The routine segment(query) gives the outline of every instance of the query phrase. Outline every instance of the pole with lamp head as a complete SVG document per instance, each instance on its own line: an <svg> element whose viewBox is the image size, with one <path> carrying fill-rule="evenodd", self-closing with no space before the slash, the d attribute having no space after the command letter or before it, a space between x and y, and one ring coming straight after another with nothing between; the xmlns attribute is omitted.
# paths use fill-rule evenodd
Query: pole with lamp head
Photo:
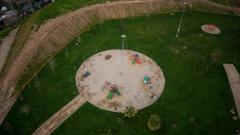
<svg viewBox="0 0 240 135"><path fill-rule="evenodd" d="M121 34L122 41L121 54L121 64L122 66L123 54L125 42L125 38L127 37L124 33L122 36ZM120 65L120 76L122 74L121 67Z"/></svg>
<svg viewBox="0 0 240 135"><path fill-rule="evenodd" d="M188 2L186 1L184 1L184 5L183 9L179 23L177 30L176 37L179 37L179 33L181 29L181 27L183 16L185 12L186 6L187 8Z"/></svg>

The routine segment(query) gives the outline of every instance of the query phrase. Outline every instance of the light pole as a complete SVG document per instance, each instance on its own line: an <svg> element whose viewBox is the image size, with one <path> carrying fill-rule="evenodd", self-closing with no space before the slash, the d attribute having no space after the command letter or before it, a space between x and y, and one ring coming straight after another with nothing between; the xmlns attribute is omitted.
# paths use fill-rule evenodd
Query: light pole
<svg viewBox="0 0 240 135"><path fill-rule="evenodd" d="M124 48L124 41L126 40L123 40L127 37L124 33L123 35L121 35L122 40L123 38L122 43L122 51Z"/></svg>
<svg viewBox="0 0 240 135"><path fill-rule="evenodd" d="M127 37L124 33L122 36L121 34L122 41L121 54L121 65L122 65L123 54L124 48L125 38ZM120 77L122 74L121 67L120 65Z"/></svg>
<svg viewBox="0 0 240 135"><path fill-rule="evenodd" d="M176 37L179 37L179 33L181 29L181 26L183 17L186 7L188 4L188 2L186 1L184 1L184 5L183 9L179 23L177 30Z"/></svg>
<svg viewBox="0 0 240 135"><path fill-rule="evenodd" d="M127 37L124 33L122 36L121 34L122 42L122 56L121 57L123 57L123 53L125 40L123 40ZM123 58L121 58L121 59L122 59Z"/></svg>

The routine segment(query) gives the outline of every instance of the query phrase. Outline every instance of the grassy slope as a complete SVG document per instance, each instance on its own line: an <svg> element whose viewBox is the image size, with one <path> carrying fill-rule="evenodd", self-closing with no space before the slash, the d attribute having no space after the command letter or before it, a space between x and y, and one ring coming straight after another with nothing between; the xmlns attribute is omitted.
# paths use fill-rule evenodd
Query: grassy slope
<svg viewBox="0 0 240 135"><path fill-rule="evenodd" d="M174 37L180 13L173 16L167 15L163 15L130 19L119 21L112 21L95 27L90 31L84 33L81 37L81 43L80 47L74 45L74 41L66 48L54 58L51 64L46 65L34 80L33 80L22 94L23 100L18 100L9 114L5 122L5 126L1 126L0 132L4 134L29 134L69 101L77 94L74 77L78 68L86 58L97 52L113 48L120 48L121 40L119 36L123 32L127 34L127 44L128 48L144 53L152 58L161 66L166 78L166 87L160 99L153 105L141 111L136 118L130 119L122 118L122 115L97 109L89 104L85 105L79 110L54 132L54 134L72 134L92 135L103 134L143 135L154 134L199 134L220 135L233 134L235 130L240 123L232 120L230 110L234 105L232 96L224 70L221 64L223 62L234 63L240 71L240 53L239 49L240 43L238 39L240 35L239 28L240 18L236 18L225 16L212 15L199 13L190 13L184 17L181 38L177 39ZM162 129L156 132L151 132L147 129L146 124L148 118L151 113L156 113L160 115L162 119ZM204 33L200 30L200 26L205 23L215 23L222 29L223 33L218 36L211 35ZM220 63L213 63L210 54L213 52L220 52L221 57L217 57ZM23 106L29 106L30 110L29 114L20 113ZM190 117L194 117L195 121L190 123ZM7 126L12 132L6 131ZM173 124L176 124L176 128L172 128ZM182 48L186 45L187 49Z"/></svg>
<svg viewBox="0 0 240 135"><path fill-rule="evenodd" d="M10 64L10 63L14 58L17 53L21 50L24 44L29 37L31 33L31 32L34 28L35 27L39 27L40 25L41 24L49 19L55 18L56 16L64 14L77 9L84 6L97 3L105 2L107 0L58 0L53 3L35 12L31 15L27 17L26 21L24 21L24 23L20 25L20 29L19 29L14 43L10 51L8 58L7 62L6 60L6 65ZM0 35L1 37L1 32Z"/></svg>
<svg viewBox="0 0 240 135"><path fill-rule="evenodd" d="M16 26L12 27L14 26L10 27L7 27L4 29L0 31L0 39L3 39L6 35L7 37L7 34L11 32L11 29L12 31L15 27L16 29Z"/></svg>

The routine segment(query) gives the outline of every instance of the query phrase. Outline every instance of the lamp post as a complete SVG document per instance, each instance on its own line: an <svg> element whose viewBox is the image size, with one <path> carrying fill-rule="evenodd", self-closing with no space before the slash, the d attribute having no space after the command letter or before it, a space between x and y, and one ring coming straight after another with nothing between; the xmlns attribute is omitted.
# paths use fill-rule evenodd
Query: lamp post
<svg viewBox="0 0 240 135"><path fill-rule="evenodd" d="M123 54L124 48L125 38L127 37L124 33L122 36L121 34L122 41L121 54L121 65L122 65ZM120 65L120 77L122 74L121 67Z"/></svg>
<svg viewBox="0 0 240 135"><path fill-rule="evenodd" d="M122 42L122 50L121 48L122 52L122 56L121 57L123 57L123 53L125 41L124 39L127 37L124 33L122 36L121 34ZM121 58L121 59L122 59L123 58Z"/></svg>
<svg viewBox="0 0 240 135"><path fill-rule="evenodd" d="M186 1L184 1L184 5L183 9L179 23L177 30L176 37L179 37L179 33L181 29L181 26L183 17L186 7L188 4L188 2Z"/></svg>
<svg viewBox="0 0 240 135"><path fill-rule="evenodd" d="M124 33L123 35L121 35L122 40L123 38L122 43L122 51L124 48L124 41L126 40L123 40L127 37Z"/></svg>

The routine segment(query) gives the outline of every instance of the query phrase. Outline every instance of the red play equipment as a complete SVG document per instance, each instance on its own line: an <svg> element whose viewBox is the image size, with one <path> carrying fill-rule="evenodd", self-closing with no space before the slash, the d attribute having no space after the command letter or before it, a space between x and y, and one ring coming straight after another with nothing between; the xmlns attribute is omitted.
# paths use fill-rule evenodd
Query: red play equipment
<svg viewBox="0 0 240 135"><path fill-rule="evenodd" d="M139 54L134 54L130 56L130 60L132 61L132 64L138 63L136 64L141 64L141 62Z"/></svg>

